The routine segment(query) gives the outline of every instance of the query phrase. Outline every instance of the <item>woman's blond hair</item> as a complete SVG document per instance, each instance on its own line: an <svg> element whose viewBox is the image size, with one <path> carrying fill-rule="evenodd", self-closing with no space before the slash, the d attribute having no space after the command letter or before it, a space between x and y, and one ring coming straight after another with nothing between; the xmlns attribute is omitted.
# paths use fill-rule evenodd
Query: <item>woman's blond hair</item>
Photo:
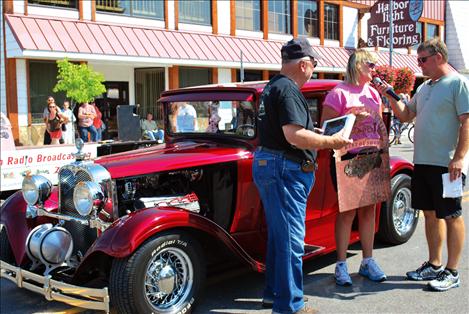
<svg viewBox="0 0 469 314"><path fill-rule="evenodd" d="M377 58L375 54L369 51L362 49L356 49L350 56L348 61L347 68L344 81L349 84L356 85L360 84L359 83L360 69L366 62L377 63Z"/></svg>

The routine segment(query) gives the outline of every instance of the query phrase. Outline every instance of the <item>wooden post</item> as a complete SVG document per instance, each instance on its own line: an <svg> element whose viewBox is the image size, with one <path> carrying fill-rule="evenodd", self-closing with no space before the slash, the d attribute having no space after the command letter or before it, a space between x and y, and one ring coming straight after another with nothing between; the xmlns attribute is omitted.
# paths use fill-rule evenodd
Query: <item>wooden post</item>
<svg viewBox="0 0 469 314"><path fill-rule="evenodd" d="M218 23L217 4L217 0L212 0L211 2L211 6L212 24L212 33L216 35L217 33L218 35Z"/></svg>
<svg viewBox="0 0 469 314"><path fill-rule="evenodd" d="M236 13L235 0L230 0L230 35L232 36L236 36Z"/></svg>
<svg viewBox="0 0 469 314"><path fill-rule="evenodd" d="M261 17L263 32L263 39L266 40L268 39L268 34L269 30L268 25L268 0L262 0L261 5Z"/></svg>
<svg viewBox="0 0 469 314"><path fill-rule="evenodd" d="M179 88L179 66L173 66L168 69L169 83L169 90Z"/></svg>

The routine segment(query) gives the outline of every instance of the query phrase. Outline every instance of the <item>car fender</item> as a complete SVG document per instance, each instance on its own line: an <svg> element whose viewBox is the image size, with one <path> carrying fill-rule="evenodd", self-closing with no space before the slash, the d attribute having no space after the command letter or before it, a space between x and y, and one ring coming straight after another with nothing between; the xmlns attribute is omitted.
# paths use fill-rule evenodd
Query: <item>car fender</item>
<svg viewBox="0 0 469 314"><path fill-rule="evenodd" d="M121 218L106 229L90 248L84 258L82 264L86 264L86 260L96 253L101 252L109 256L116 258L123 258L128 256L134 252L143 242L156 234L168 230L178 228L186 228L199 230L219 240L229 249L243 260L255 270L258 271L263 271L263 264L256 261L239 245L235 239L222 228L212 221L204 217L188 211L176 208L168 207L160 207L158 208L149 208L134 212Z"/></svg>
<svg viewBox="0 0 469 314"><path fill-rule="evenodd" d="M3 225L6 230L12 251L14 255L17 265L22 265L27 259L25 246L27 237L33 228L40 224L51 222L52 219L45 217L37 217L33 219L26 218L27 204L24 199L21 191L17 191L8 198L1 207L0 212L0 224ZM46 201L44 209L48 211L54 210L56 203L54 199Z"/></svg>
<svg viewBox="0 0 469 314"><path fill-rule="evenodd" d="M391 156L390 159L390 173L391 177L393 177L399 173L406 173L410 175L413 171L413 164L407 160L401 157L397 156Z"/></svg>

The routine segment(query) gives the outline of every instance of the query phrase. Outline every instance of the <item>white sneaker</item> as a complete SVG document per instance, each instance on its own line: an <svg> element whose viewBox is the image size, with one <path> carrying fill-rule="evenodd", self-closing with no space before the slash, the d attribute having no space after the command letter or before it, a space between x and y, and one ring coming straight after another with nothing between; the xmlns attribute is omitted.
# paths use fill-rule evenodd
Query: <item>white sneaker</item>
<svg viewBox="0 0 469 314"><path fill-rule="evenodd" d="M344 262L340 262L336 264L335 271L335 280L337 285L342 286L348 286L352 285L352 281L350 276L348 272L347 264Z"/></svg>
<svg viewBox="0 0 469 314"><path fill-rule="evenodd" d="M439 274L437 278L431 281L430 281L428 285L430 289L438 291L445 291L450 289L453 288L459 287L460 283L460 281L459 274L455 276L448 270L446 269Z"/></svg>

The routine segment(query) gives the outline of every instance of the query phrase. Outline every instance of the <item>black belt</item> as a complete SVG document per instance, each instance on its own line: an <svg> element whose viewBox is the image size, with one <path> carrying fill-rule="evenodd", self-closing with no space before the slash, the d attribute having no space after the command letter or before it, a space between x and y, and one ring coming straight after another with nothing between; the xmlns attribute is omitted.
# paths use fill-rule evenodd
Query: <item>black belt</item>
<svg viewBox="0 0 469 314"><path fill-rule="evenodd" d="M263 146L259 146L259 151L262 151L277 155L283 156L285 158L289 160L300 164L303 171L306 172L312 172L316 170L317 170L317 165L316 161L308 160L308 159L297 156L285 151L282 151L269 148Z"/></svg>

